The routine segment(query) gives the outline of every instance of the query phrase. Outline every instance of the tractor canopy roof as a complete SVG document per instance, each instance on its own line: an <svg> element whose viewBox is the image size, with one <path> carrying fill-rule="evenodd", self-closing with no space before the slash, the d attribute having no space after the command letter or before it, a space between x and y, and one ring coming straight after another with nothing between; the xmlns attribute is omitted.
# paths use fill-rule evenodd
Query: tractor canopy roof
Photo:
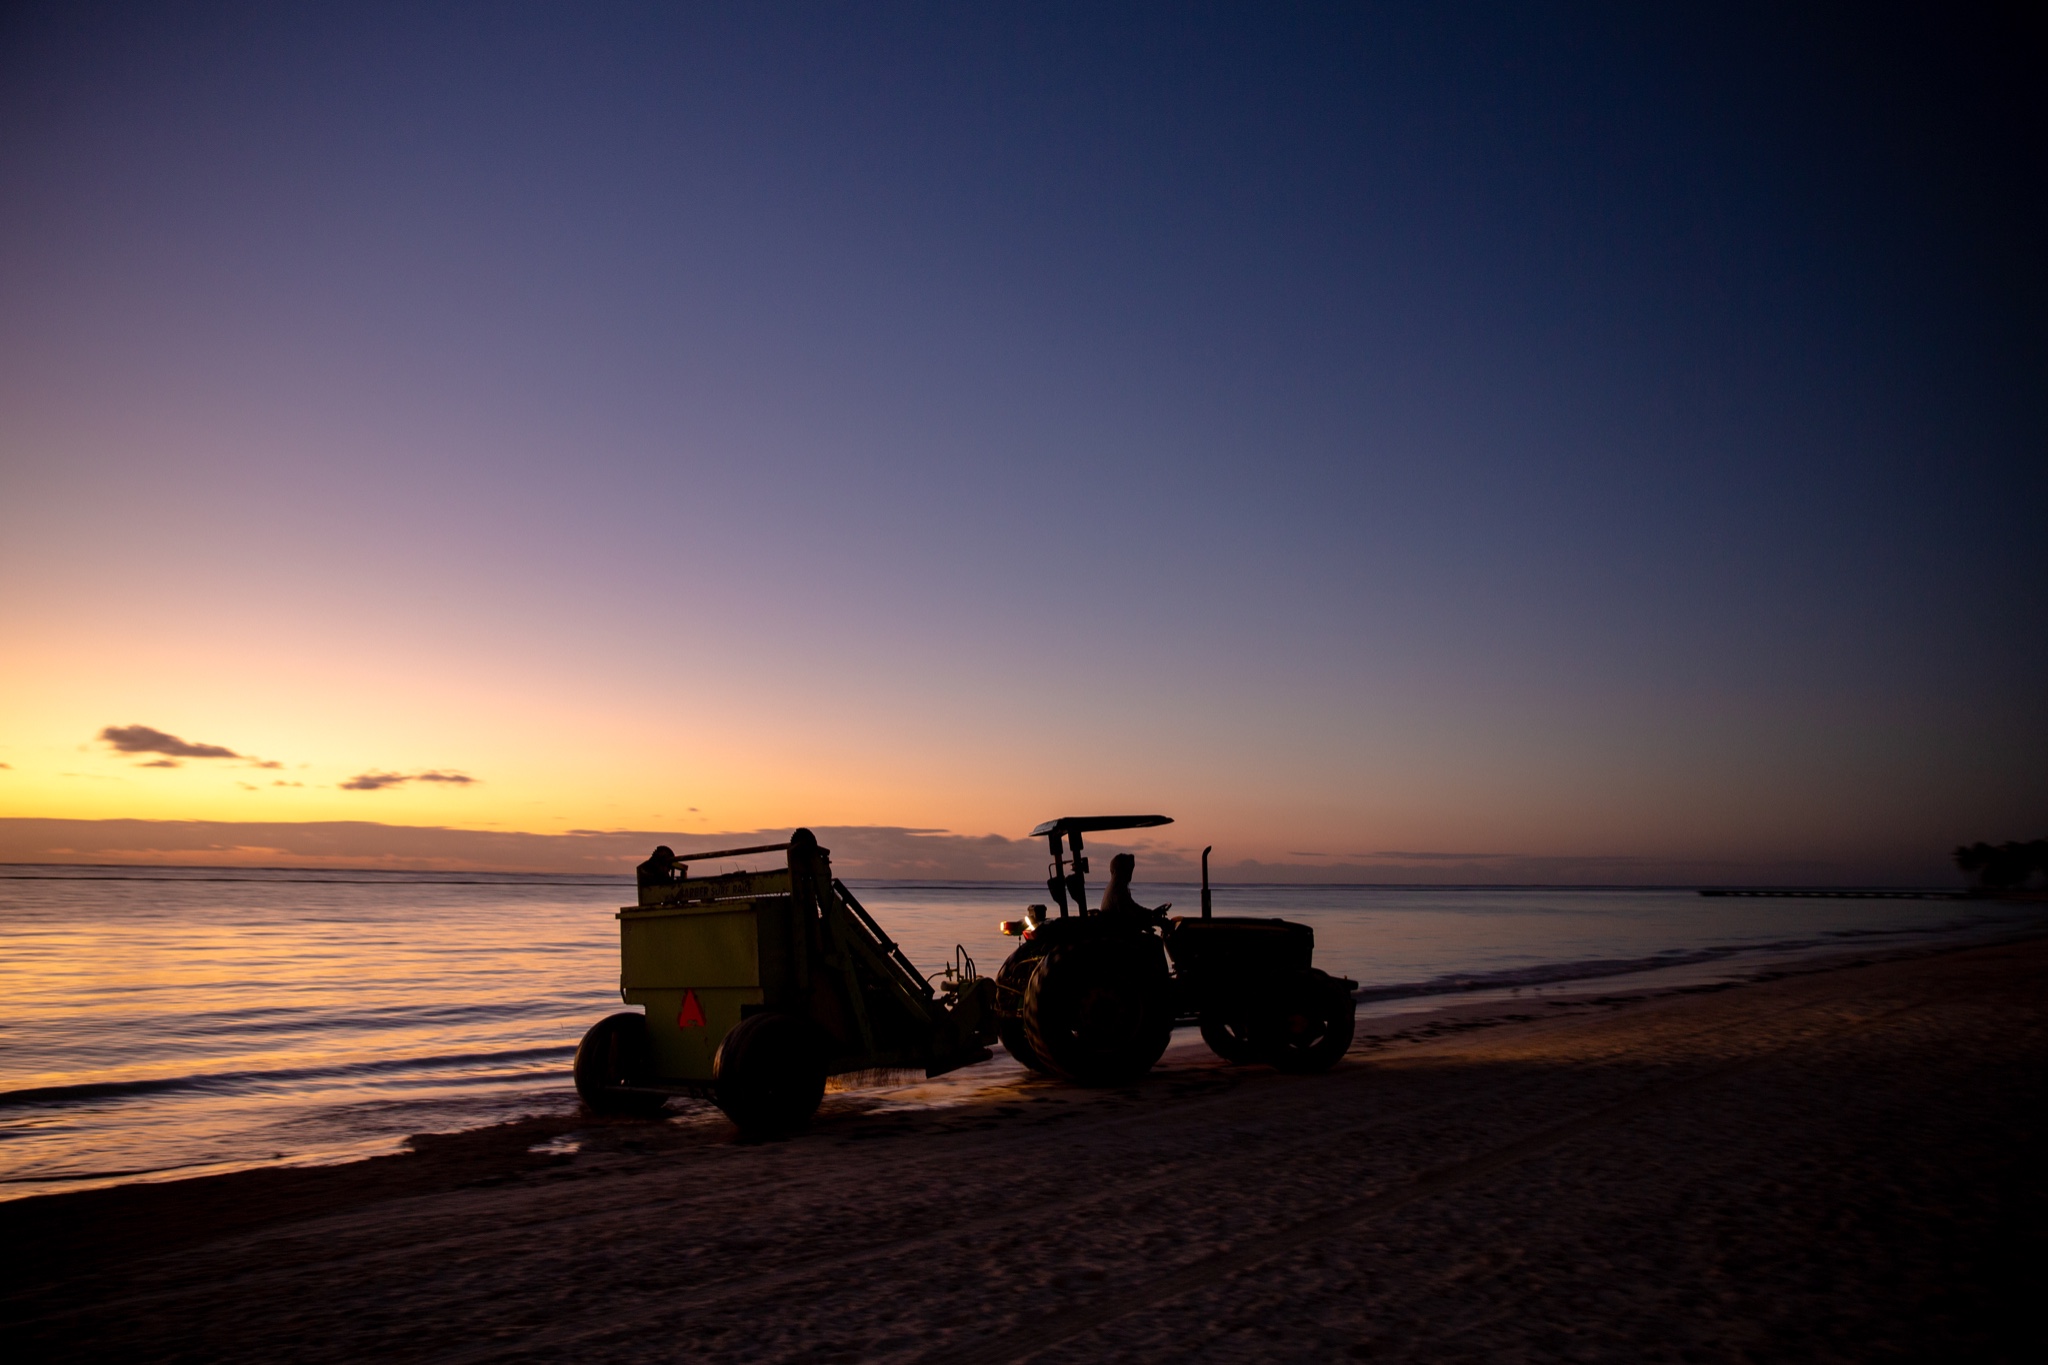
<svg viewBox="0 0 2048 1365"><path fill-rule="evenodd" d="M1042 823L1032 830L1027 837L1151 827L1173 823L1171 817L1155 815L1142 815L1063 817Z"/></svg>

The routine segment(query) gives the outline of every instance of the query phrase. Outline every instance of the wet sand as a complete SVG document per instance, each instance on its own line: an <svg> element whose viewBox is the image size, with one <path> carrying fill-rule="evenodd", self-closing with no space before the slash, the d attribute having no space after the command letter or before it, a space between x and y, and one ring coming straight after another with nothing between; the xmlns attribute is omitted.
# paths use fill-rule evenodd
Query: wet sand
<svg viewBox="0 0 2048 1365"><path fill-rule="evenodd" d="M13 1359L242 1360L1328 1360L1503 1361L2034 1360L2048 1357L2038 1308L2048 1221L2048 939L2016 944L1841 966L1727 988L1462 1007L1363 1021L1354 1053L1329 1077L1297 1078L1218 1064L1184 1031L1156 1075L1128 1091L1082 1092L997 1066L958 1103L921 1108L915 1090L837 1093L804 1139L745 1146L715 1114L636 1124L552 1118L421 1141L413 1154L324 1169L265 1171L0 1204L0 1321Z"/></svg>

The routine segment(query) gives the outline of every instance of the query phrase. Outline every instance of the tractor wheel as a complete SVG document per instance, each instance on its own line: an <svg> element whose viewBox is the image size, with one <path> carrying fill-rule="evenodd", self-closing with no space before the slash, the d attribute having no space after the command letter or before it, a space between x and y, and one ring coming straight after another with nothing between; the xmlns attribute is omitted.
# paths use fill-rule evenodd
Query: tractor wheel
<svg viewBox="0 0 2048 1365"><path fill-rule="evenodd" d="M1032 1049L1020 1014L1024 993L1042 958L1038 956L1022 957L1021 950L1006 961L997 973L997 1010L994 1017L998 1038L1010 1055L1026 1068L1039 1074L1054 1075L1054 1068Z"/></svg>
<svg viewBox="0 0 2048 1365"><path fill-rule="evenodd" d="M1317 1074L1330 1070L1345 1054L1353 1040L1355 1025L1355 1003L1348 989L1322 971L1312 969L1297 976L1286 991L1280 1012L1263 1054L1278 1070L1294 1074Z"/></svg>
<svg viewBox="0 0 2048 1365"><path fill-rule="evenodd" d="M1021 1018L998 1016L994 1022L998 1039L1010 1055L1029 1071L1042 1075L1057 1075L1056 1070L1033 1049Z"/></svg>
<svg viewBox="0 0 2048 1365"><path fill-rule="evenodd" d="M770 1011L747 1016L722 1039L713 1063L716 1102L747 1139L766 1140L790 1136L807 1125L821 1102L826 1080L826 1067L815 1031L807 1022L791 1015Z"/></svg>
<svg viewBox="0 0 2048 1365"><path fill-rule="evenodd" d="M579 1096L592 1112L607 1115L651 1117L664 1107L667 1097L621 1091L618 1087L642 1083L651 1071L652 1047L644 1014L623 1011L600 1020L589 1029L577 1048L573 1064L574 1081Z"/></svg>
<svg viewBox="0 0 2048 1365"><path fill-rule="evenodd" d="M1260 1049L1243 1021L1211 1013L1204 1013L1199 1020L1201 1036L1214 1054L1233 1065L1260 1061Z"/></svg>
<svg viewBox="0 0 2048 1365"><path fill-rule="evenodd" d="M1044 956L1026 988L1021 1020L1031 1050L1062 1076L1084 1085L1111 1085L1131 1082L1151 1069L1165 1050L1172 1028L1170 984L1154 949L1148 954L1142 945L1080 943L1058 946Z"/></svg>

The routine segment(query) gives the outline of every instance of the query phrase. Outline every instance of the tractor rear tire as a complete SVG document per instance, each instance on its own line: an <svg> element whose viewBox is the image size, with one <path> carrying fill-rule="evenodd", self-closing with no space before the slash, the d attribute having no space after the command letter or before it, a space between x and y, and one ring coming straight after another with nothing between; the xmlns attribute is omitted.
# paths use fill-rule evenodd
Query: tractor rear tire
<svg viewBox="0 0 2048 1365"><path fill-rule="evenodd" d="M574 1085L587 1108L598 1115L652 1117L663 1109L667 1096L622 1091L617 1087L644 1084L652 1071L652 1044L644 1014L623 1011L599 1020L587 1032L577 1048L573 1064Z"/></svg>
<svg viewBox="0 0 2048 1365"><path fill-rule="evenodd" d="M1355 1033L1355 1002L1347 986L1321 971L1312 969L1299 974L1287 986L1276 1027L1264 1043L1264 1058L1281 1071L1292 1074L1318 1074L1330 1070L1347 1052Z"/></svg>
<svg viewBox="0 0 2048 1365"><path fill-rule="evenodd" d="M1027 985L1021 1016L1029 1048L1059 1075L1080 1084L1094 1086L1124 1084L1135 1080L1154 1067L1170 1039L1173 1018L1170 981L1149 938L1138 944L1074 943L1055 947L1043 957Z"/></svg>
<svg viewBox="0 0 2048 1365"><path fill-rule="evenodd" d="M826 1065L816 1030L806 1021L781 1012L765 1011L745 1018L723 1038L713 1061L715 1101L748 1140L772 1140L790 1136L806 1127L821 1102L826 1082Z"/></svg>
<svg viewBox="0 0 2048 1365"><path fill-rule="evenodd" d="M998 1039L1013 1058L1030 1071L1044 1075L1056 1075L1054 1068L1031 1047L1021 1016L1022 1001L1032 977L1042 960L1040 956L1021 957L1014 953L997 972L997 1010L994 1016Z"/></svg>
<svg viewBox="0 0 2048 1365"><path fill-rule="evenodd" d="M1243 1021L1218 1014L1204 1013L1199 1020L1200 1033L1205 1043L1216 1056L1231 1064L1253 1063L1261 1060L1261 1050Z"/></svg>
<svg viewBox="0 0 2048 1365"><path fill-rule="evenodd" d="M1028 1071L1039 1074L1053 1074L1048 1064L1031 1049L1021 1019L998 1017L994 1023L998 1040L1009 1054Z"/></svg>

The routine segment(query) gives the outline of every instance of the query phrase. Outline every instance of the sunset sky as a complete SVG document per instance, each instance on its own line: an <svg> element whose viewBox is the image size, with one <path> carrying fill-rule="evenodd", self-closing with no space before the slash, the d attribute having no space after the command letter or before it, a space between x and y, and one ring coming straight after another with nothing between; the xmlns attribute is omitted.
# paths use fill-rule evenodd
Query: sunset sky
<svg viewBox="0 0 2048 1365"><path fill-rule="evenodd" d="M1810 864L1848 879L1938 876L1953 843L2048 835L2048 278L2039 44L1991 21L1680 7L1028 5L9 6L0 40L0 818L263 823L354 821L551 834L586 828L675 834L866 825L1014 836L1062 812L1166 811L1177 845L1397 881L1438 854L1630 859L1642 879L1709 864L1738 881Z"/></svg>

